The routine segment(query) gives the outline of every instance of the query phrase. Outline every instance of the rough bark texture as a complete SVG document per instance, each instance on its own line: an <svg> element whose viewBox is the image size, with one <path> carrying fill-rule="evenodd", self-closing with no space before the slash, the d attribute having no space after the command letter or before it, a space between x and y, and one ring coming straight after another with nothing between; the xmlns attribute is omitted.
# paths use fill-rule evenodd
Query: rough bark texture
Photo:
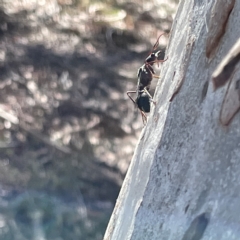
<svg viewBox="0 0 240 240"><path fill-rule="evenodd" d="M173 25L167 53L169 60L163 64L161 75L154 98L157 102L156 107L152 106L147 125L143 130L109 224L104 239L121 240L131 239L136 240L183 239L181 240L240 239L240 114L236 111L229 122L221 122L223 112L232 107L231 103L240 104L236 99L236 92L240 94L237 86L240 76L239 64L236 65L234 72L227 81L225 85L214 91L212 76L213 72L240 36L239 22L240 18L240 1L227 0L209 1L186 1L182 0L179 5L178 11ZM231 90L235 98L232 102L230 91ZM219 21L219 14L226 18ZM214 43L214 51L208 46Z"/></svg>

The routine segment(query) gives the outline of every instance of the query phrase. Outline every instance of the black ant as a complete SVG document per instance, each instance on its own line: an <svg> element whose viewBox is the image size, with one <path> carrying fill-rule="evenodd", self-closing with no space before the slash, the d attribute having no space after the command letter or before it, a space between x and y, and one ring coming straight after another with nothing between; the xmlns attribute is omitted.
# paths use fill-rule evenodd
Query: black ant
<svg viewBox="0 0 240 240"><path fill-rule="evenodd" d="M152 67L154 63L160 63L165 62L168 58L161 60L158 59L160 55L161 51L157 51L156 53L152 52L155 51L159 45L159 41L160 37L164 34L163 32L158 38L151 51L149 55L145 60L144 64L139 68L138 73L138 77L137 90L135 91L128 91L127 94L128 96L138 108L142 116L142 118L144 125L147 121L147 118L145 113L149 113L150 111L150 102L156 103L149 92L150 87L152 79L155 78L159 78L159 76L155 75L154 69ZM137 96L135 100L129 95L132 93L137 93Z"/></svg>

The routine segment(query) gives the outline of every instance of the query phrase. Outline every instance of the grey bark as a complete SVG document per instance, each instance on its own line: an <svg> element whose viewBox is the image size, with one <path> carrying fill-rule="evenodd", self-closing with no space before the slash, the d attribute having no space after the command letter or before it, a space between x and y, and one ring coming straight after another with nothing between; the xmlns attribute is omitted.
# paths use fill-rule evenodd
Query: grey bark
<svg viewBox="0 0 240 240"><path fill-rule="evenodd" d="M228 0L207 1L202 0L188 1L181 0L178 11L174 21L167 51L168 60L164 64L154 98L157 102L156 107L152 105L151 113L149 117L147 125L143 130L137 147L110 220L104 239L119 240L149 240L170 239L195 240L224 239L229 240L240 239L240 115L238 111L240 107L240 101L238 84L240 77L240 66L236 61L232 71L216 89L216 81L211 80L214 71L240 37L240 1Z"/></svg>

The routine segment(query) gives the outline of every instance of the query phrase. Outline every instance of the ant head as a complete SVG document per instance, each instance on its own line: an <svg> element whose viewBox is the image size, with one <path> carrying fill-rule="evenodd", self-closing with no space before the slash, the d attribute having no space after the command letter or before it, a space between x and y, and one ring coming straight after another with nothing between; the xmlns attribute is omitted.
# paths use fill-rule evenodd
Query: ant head
<svg viewBox="0 0 240 240"><path fill-rule="evenodd" d="M152 53L146 58L145 63L147 63L151 65L153 65L153 64L156 59L155 53Z"/></svg>
<svg viewBox="0 0 240 240"><path fill-rule="evenodd" d="M136 103L139 109L144 112L146 113L150 112L150 99L149 95L144 92L140 94L139 94L136 100Z"/></svg>
<svg viewBox="0 0 240 240"><path fill-rule="evenodd" d="M158 58L160 55L161 51L157 51L156 53L152 53L146 58L145 63L149 63L147 64L152 65L156 62L157 62Z"/></svg>
<svg viewBox="0 0 240 240"><path fill-rule="evenodd" d="M156 59L157 61L160 56L162 51L160 51L162 50L158 51L155 53Z"/></svg>

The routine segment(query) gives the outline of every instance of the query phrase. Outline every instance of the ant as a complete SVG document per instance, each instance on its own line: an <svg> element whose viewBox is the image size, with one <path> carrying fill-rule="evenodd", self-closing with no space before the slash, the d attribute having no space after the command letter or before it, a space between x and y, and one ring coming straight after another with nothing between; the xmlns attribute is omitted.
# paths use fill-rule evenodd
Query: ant
<svg viewBox="0 0 240 240"><path fill-rule="evenodd" d="M149 113L150 111L150 102L156 103L149 92L152 79L155 78L159 78L159 76L155 75L155 72L152 66L153 66L154 63L160 63L165 62L168 58L161 60L158 59L160 55L161 51L154 52L157 48L159 45L159 40L161 36L166 33L162 33L157 39L157 40L148 56L145 60L144 64L139 68L137 76L138 76L137 89L136 91L128 91L127 94L128 96L132 101L138 108L142 116L143 124L147 123L147 118L145 113ZM133 93L137 93L137 96L135 100L129 95Z"/></svg>

